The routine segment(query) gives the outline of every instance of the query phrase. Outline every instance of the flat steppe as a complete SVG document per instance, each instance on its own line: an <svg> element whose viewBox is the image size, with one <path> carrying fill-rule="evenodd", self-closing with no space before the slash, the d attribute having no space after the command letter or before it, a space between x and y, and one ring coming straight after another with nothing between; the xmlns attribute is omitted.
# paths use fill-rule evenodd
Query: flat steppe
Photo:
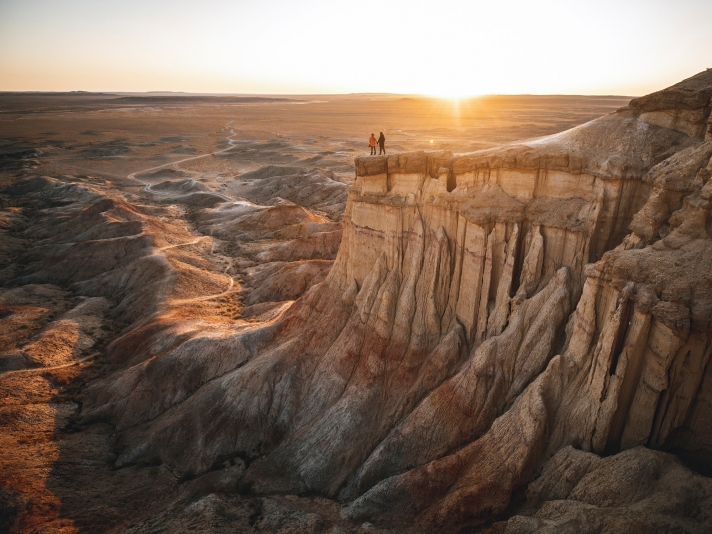
<svg viewBox="0 0 712 534"><path fill-rule="evenodd" d="M489 96L457 101L452 100L398 95L337 95L254 97L249 96L129 95L0 93L0 156L3 162L10 162L24 149L41 151L42 168L35 171L49 174L94 175L98 177L124 179L130 173L227 147L228 138L239 144L220 159L187 162L183 167L203 173L202 181L214 180L221 183L268 164L325 168L348 180L353 174L353 156L367 152L367 139L371 132L385 132L388 153L425 149L468 152L518 140L556 133L603 115L627 104L629 97L543 96ZM249 145L241 151L239 143Z"/></svg>

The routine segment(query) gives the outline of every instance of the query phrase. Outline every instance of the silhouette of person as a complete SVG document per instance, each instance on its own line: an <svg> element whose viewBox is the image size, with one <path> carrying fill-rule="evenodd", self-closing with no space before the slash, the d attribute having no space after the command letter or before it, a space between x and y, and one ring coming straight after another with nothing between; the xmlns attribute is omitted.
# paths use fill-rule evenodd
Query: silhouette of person
<svg viewBox="0 0 712 534"><path fill-rule="evenodd" d="M386 154L385 146L385 137L383 133L384 132L380 132L380 135L378 139L379 151L379 155L382 154Z"/></svg>
<svg viewBox="0 0 712 534"><path fill-rule="evenodd" d="M376 155L376 138L374 134L375 133L372 133L369 139L370 153L370 155Z"/></svg>

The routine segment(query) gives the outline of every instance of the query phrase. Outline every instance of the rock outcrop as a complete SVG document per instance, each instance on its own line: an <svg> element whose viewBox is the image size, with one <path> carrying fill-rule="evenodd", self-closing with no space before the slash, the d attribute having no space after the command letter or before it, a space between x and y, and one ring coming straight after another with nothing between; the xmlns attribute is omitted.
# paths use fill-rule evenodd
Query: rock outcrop
<svg viewBox="0 0 712 534"><path fill-rule="evenodd" d="M566 446L545 464L540 477L527 488L527 500L539 509L530 516L515 516L507 522L496 524L489 534L572 533L624 532L630 533L669 532L707 532L712 521L709 499L712 488L710 479L696 474L683 466L672 455L640 447L627 450L615 456L604 458Z"/></svg>

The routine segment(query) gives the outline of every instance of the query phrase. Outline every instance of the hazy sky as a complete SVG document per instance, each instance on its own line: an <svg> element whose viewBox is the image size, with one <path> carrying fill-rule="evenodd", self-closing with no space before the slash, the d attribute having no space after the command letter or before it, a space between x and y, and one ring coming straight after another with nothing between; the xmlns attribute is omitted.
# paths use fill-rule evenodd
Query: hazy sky
<svg viewBox="0 0 712 534"><path fill-rule="evenodd" d="M447 95L510 93L645 94L684 79L712 65L712 0L541 0L431 1L228 0L0 0L0 90L176 91L256 93L402 92Z"/></svg>

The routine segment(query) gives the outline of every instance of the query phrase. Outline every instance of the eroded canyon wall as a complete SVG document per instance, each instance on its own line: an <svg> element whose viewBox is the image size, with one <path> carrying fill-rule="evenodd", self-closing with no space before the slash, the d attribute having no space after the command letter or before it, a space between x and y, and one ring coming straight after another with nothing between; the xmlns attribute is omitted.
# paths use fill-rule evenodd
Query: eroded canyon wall
<svg viewBox="0 0 712 534"><path fill-rule="evenodd" d="M138 363L93 386L84 407L86 420L109 419L121 430L122 450L116 466L158 459L181 473L197 474L228 458L240 457L250 463L243 484L253 492L317 494L340 500L349 519L455 529L504 514L514 491L531 481L549 458L568 446L604 455L640 446L676 451L703 473L712 469L712 372L709 365L712 330L711 224L712 177L712 71L708 70L667 90L636 100L620 111L551 137L466 155L418 153L356 158L356 176L343 219L343 238L335 264L324 281L312 287L273 323L183 344L179 348L132 359ZM694 497L709 501L708 487Z"/></svg>

